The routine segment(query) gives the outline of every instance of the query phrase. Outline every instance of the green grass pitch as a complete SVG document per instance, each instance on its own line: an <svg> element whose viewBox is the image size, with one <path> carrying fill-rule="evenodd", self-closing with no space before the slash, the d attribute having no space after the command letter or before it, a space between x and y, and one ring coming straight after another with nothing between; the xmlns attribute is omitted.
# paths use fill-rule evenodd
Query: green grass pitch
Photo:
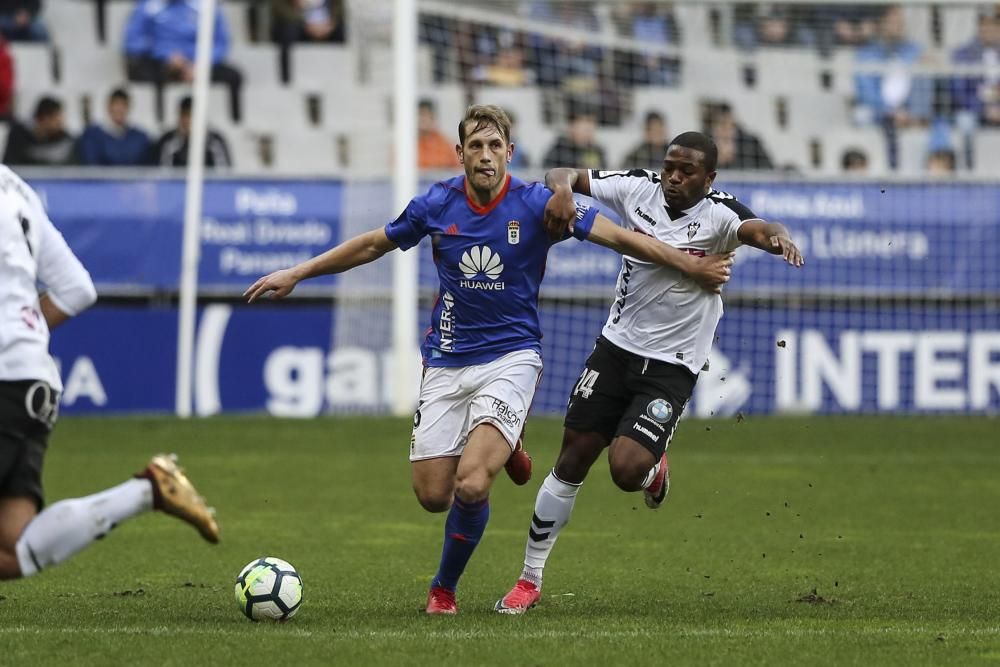
<svg viewBox="0 0 1000 667"><path fill-rule="evenodd" d="M560 422L537 418L529 424L529 450L535 458L535 480L520 489L502 477L493 493L491 525L459 588L459 616L429 619L420 613L439 555L443 516L423 513L409 490L408 420L350 418L303 421L245 418L182 422L169 419L63 420L52 440L45 475L48 500L87 494L123 480L157 451L176 451L200 489L218 509L224 537L217 548L201 542L192 528L154 513L130 522L67 563L28 580L0 584L0 665L212 664L255 665L338 664L390 665L849 664L1000 664L1000 439L997 420L945 418L765 418L682 422L672 449L672 490L668 503L656 513L612 485L603 459L593 471L549 563L541 605L524 617L501 617L490 610L518 575L536 487L556 456ZM233 579L247 561L266 554L288 559L305 580L304 602L297 617L283 625L253 624L241 615L233 596Z"/></svg>

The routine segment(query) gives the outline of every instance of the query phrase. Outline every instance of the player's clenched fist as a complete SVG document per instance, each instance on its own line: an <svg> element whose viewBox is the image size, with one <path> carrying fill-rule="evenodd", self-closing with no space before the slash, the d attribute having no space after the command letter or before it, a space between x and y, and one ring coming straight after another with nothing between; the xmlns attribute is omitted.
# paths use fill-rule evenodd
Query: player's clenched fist
<svg viewBox="0 0 1000 667"><path fill-rule="evenodd" d="M259 279L243 293L249 303L268 293L270 297L276 299L285 297L292 291L299 281L293 267L276 271Z"/></svg>
<svg viewBox="0 0 1000 667"><path fill-rule="evenodd" d="M572 232L577 213L576 204L573 198L572 190L568 187L556 186L553 194L546 204L543 214L543 222L549 237L553 240L560 240L566 236L567 232Z"/></svg>
<svg viewBox="0 0 1000 667"><path fill-rule="evenodd" d="M709 255L702 258L696 258L688 275L704 289L714 293L721 293L723 285L731 278L731 269L734 259L735 253L722 253L724 254Z"/></svg>

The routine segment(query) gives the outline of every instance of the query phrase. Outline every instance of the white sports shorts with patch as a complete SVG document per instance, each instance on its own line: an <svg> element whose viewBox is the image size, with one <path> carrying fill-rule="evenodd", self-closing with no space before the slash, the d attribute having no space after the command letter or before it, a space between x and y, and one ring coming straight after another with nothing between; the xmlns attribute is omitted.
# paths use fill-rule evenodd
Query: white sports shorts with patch
<svg viewBox="0 0 1000 667"><path fill-rule="evenodd" d="M541 357L533 350L523 350L508 354L489 363L463 367L427 367L423 375L410 446L410 461L460 456L466 446L469 433L479 424L488 423L496 427L504 436L512 450L521 434L542 370Z"/></svg>

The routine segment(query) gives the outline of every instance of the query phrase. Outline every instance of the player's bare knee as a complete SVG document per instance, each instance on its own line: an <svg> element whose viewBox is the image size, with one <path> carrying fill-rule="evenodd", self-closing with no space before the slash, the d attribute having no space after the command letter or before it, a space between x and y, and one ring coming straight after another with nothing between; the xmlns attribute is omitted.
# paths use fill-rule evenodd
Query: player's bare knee
<svg viewBox="0 0 1000 667"><path fill-rule="evenodd" d="M414 492L421 506L427 511L431 513L439 513L444 512L450 509L453 496L451 493L442 492L441 490L420 489L415 487Z"/></svg>
<svg viewBox="0 0 1000 667"><path fill-rule="evenodd" d="M564 435L562 447L554 469L557 477L566 482L578 484L583 482L591 467L606 444L593 434L585 434L567 430Z"/></svg>
<svg viewBox="0 0 1000 667"><path fill-rule="evenodd" d="M465 502L478 502L488 497L492 483L492 480L489 475L485 470L475 470L467 474L460 474L456 482L456 495Z"/></svg>
<svg viewBox="0 0 1000 667"><path fill-rule="evenodd" d="M617 486L624 491L631 492L640 490L651 466L647 465L645 461L620 455L613 449L609 457L610 471L612 479Z"/></svg>

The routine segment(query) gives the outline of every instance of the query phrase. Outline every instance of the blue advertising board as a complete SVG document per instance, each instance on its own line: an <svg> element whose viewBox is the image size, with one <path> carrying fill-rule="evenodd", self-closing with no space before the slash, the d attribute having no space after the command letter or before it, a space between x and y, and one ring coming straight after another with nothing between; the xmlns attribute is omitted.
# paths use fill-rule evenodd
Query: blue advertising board
<svg viewBox="0 0 1000 667"><path fill-rule="evenodd" d="M961 307L934 309L889 306L880 308L806 309L731 308L724 316L708 370L701 373L689 414L707 417L745 412L844 413L994 413L1000 410L1000 313L996 309ZM196 344L194 403L199 415L228 411L262 411L281 416L309 417L328 412L386 412L390 403L393 370L388 350L340 340L332 307L291 305L280 306L244 306L214 305L201 309ZM65 413L169 412L173 410L177 309L99 306L64 325L53 337L52 350L63 368ZM532 410L540 414L560 414L608 313L603 306L544 304L542 310L544 373Z"/></svg>
<svg viewBox="0 0 1000 667"><path fill-rule="evenodd" d="M802 183L741 183L725 186L762 217L787 223L807 257L807 270L793 272L761 251L741 248L730 292L767 295L803 292L826 294L947 294L978 295L1000 292L1000 186L970 184L863 185ZM290 265L322 251L341 240L345 184L338 181L208 181L205 185L200 284L205 292L239 294L257 276ZM184 193L180 181L33 180L48 204L52 219L90 270L102 291L171 290L178 288ZM543 294L601 296L613 285L621 262L614 253L594 245L570 240L556 245L550 253ZM430 252L421 252L421 284L431 290L437 285ZM391 201L388 184L375 185L365 197ZM302 288L314 291L333 284L333 277L324 277ZM366 222L369 228L387 221L377 217Z"/></svg>

